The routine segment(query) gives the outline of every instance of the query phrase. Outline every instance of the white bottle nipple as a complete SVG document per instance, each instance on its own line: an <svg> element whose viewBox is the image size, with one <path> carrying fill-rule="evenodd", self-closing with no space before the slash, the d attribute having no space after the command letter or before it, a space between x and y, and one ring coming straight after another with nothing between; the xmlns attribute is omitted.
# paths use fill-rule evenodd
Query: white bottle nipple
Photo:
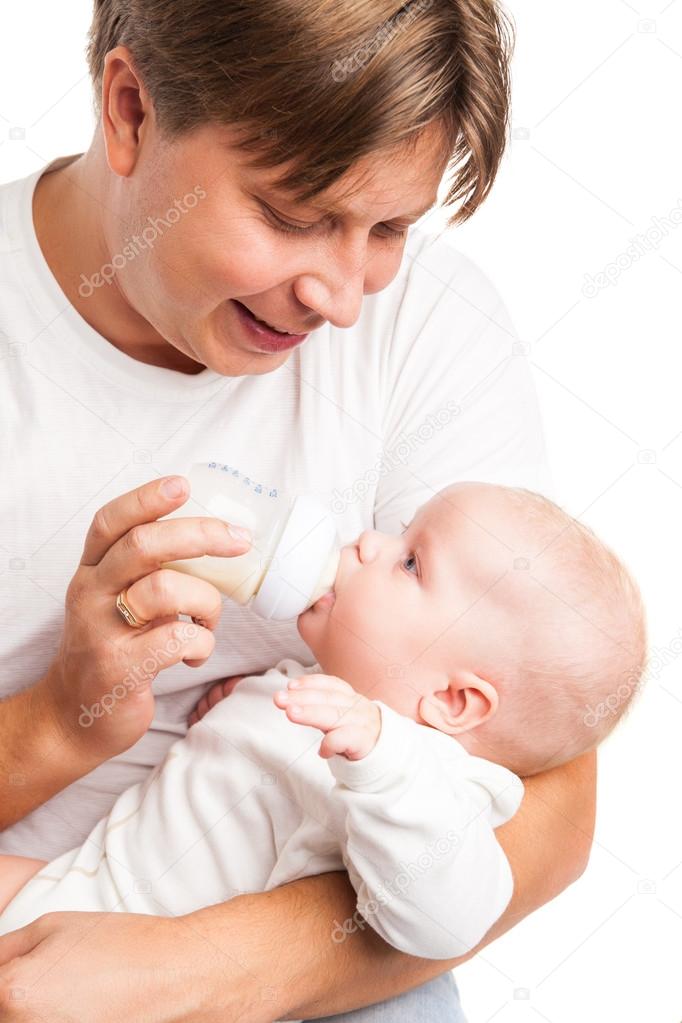
<svg viewBox="0 0 682 1023"><path fill-rule="evenodd" d="M311 606L321 597L333 589L339 566L341 552L339 547L330 554L330 555L317 584L309 600L309 606Z"/></svg>
<svg viewBox="0 0 682 1023"><path fill-rule="evenodd" d="M267 619L283 620L296 617L313 604L313 595L320 596L332 587L338 569L340 546L332 517L324 504L313 495L299 495L294 501L289 517L270 564L251 606L253 611Z"/></svg>

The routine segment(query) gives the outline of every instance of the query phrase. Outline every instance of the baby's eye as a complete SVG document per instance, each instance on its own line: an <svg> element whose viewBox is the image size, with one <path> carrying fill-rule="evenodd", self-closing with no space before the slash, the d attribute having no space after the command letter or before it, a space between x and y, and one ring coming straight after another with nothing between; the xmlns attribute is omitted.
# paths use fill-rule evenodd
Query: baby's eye
<svg viewBox="0 0 682 1023"><path fill-rule="evenodd" d="M415 556L411 554L406 558L403 559L402 563L404 566L412 564L413 568L407 568L406 570L412 574L414 567L414 574L418 576L418 565L417 560Z"/></svg>

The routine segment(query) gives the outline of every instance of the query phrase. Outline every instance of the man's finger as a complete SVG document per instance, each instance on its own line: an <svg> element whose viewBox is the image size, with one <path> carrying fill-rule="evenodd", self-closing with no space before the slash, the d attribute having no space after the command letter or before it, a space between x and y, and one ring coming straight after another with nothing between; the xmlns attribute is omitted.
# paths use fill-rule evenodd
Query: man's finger
<svg viewBox="0 0 682 1023"><path fill-rule="evenodd" d="M28 954L41 942L42 938L38 933L37 920L17 930L0 936L0 968L16 958ZM2 980L2 974L0 970L0 980Z"/></svg>
<svg viewBox="0 0 682 1023"><path fill-rule="evenodd" d="M186 516L137 525L108 550L95 569L97 582L103 591L115 595L123 588L176 560L189 559L206 555L225 557L244 555L250 543L232 532L228 523L216 517L198 517Z"/></svg>
<svg viewBox="0 0 682 1023"><path fill-rule="evenodd" d="M136 525L154 521L181 506L189 495L189 483L183 476L170 476L149 482L110 501L96 512L86 537L80 564L90 566L97 565L110 547ZM168 494L164 491L166 486L176 490L176 494Z"/></svg>

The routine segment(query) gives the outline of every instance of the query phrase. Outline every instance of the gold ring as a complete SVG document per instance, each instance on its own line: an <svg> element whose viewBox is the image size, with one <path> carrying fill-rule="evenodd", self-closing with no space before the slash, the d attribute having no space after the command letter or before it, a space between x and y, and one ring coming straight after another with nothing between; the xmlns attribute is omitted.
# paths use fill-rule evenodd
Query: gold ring
<svg viewBox="0 0 682 1023"><path fill-rule="evenodd" d="M134 613L126 602L127 590L119 593L116 600L116 607L128 625L133 628L140 628L148 624L148 621L138 619Z"/></svg>

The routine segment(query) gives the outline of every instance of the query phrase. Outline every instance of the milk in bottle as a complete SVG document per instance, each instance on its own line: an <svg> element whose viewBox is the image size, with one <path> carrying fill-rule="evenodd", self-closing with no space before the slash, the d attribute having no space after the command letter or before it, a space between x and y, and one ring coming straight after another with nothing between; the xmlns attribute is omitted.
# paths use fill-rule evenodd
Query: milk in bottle
<svg viewBox="0 0 682 1023"><path fill-rule="evenodd" d="M315 495L290 496L249 477L237 467L215 462L195 463L185 475L190 483L190 497L182 506L163 518L190 516L215 516L232 524L249 528L253 545L243 554L231 557L205 556L164 563L163 567L175 569L205 579L237 603L250 606L253 611L267 619L282 620L296 617L333 588L340 558L340 546L330 509Z"/></svg>

